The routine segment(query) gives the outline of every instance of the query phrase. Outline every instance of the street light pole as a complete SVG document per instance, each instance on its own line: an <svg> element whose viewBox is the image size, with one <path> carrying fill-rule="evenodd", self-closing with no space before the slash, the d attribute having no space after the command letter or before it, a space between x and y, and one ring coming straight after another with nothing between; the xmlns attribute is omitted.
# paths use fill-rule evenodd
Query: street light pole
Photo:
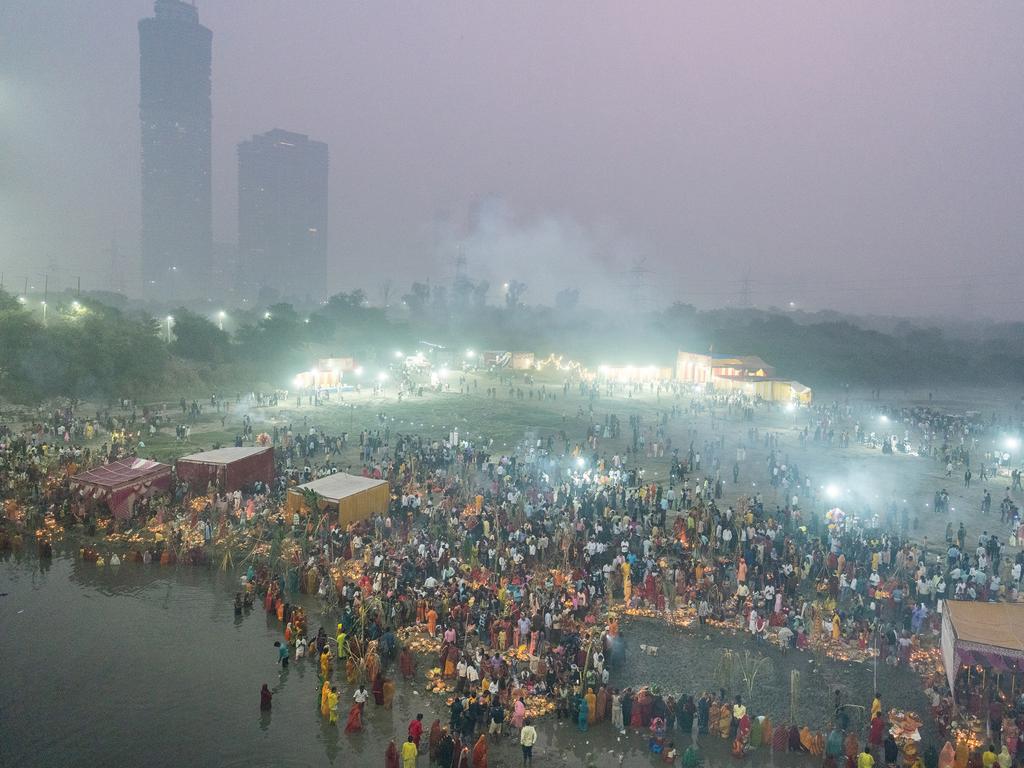
<svg viewBox="0 0 1024 768"><path fill-rule="evenodd" d="M171 325L174 318L169 315L166 318L166 340L167 344L171 344Z"/></svg>

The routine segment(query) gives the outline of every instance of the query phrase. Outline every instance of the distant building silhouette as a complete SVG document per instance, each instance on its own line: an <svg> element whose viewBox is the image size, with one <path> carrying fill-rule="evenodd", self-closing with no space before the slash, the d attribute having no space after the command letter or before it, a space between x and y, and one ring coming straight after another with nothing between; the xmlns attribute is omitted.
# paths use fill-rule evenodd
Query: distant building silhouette
<svg viewBox="0 0 1024 768"><path fill-rule="evenodd" d="M140 64L140 108L142 151L142 212L141 263L144 288L149 294L177 298L206 296L209 289L212 243L211 152L211 71L212 31L200 25L196 6L177 0L154 0L155 16L139 20Z"/></svg>
<svg viewBox="0 0 1024 768"><path fill-rule="evenodd" d="M239 174L239 246L240 280L246 291L251 292L273 287L282 297L319 299L326 294L328 166L328 148L325 143L311 140L305 135L275 129L238 144Z"/></svg>
<svg viewBox="0 0 1024 768"><path fill-rule="evenodd" d="M233 294L238 290L238 279L239 269L237 244L233 242L214 242L212 248L211 287L216 295L220 295L230 299L234 298Z"/></svg>

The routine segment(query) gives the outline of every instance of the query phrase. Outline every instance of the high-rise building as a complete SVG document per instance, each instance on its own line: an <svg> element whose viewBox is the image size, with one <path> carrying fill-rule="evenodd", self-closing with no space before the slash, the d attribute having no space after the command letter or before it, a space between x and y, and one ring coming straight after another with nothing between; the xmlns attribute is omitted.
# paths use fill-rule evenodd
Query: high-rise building
<svg viewBox="0 0 1024 768"><path fill-rule="evenodd" d="M275 129L238 144L239 174L239 278L247 291L272 290L285 298L318 299L325 295L328 212L328 148L325 143L311 140L305 135Z"/></svg>
<svg viewBox="0 0 1024 768"><path fill-rule="evenodd" d="M141 248L143 285L150 294L178 298L198 298L206 295L211 267L212 237L211 157L211 30L201 25L195 5L177 0L154 0L155 16L139 20L140 62L140 107L142 150L142 227Z"/></svg>
<svg viewBox="0 0 1024 768"><path fill-rule="evenodd" d="M218 242L214 241L212 249L211 280L212 288L216 295L224 296L228 298L233 298L232 294L236 293L239 268L237 243Z"/></svg>

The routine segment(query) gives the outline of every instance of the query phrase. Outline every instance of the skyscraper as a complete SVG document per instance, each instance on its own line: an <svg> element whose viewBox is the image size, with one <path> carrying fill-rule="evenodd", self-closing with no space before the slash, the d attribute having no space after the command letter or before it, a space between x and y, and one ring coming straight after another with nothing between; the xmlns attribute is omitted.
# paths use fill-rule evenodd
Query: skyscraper
<svg viewBox="0 0 1024 768"><path fill-rule="evenodd" d="M305 135L275 129L238 144L239 172L239 241L240 281L248 290L273 289L286 298L319 298L325 294L327 239L328 147L325 143L311 140Z"/></svg>
<svg viewBox="0 0 1024 768"><path fill-rule="evenodd" d="M141 246L143 287L151 294L176 298L204 296L208 288L212 246L211 151L211 31L200 24L196 7L181 0L154 0L155 16L139 20L140 60L140 107L142 150L142 231Z"/></svg>

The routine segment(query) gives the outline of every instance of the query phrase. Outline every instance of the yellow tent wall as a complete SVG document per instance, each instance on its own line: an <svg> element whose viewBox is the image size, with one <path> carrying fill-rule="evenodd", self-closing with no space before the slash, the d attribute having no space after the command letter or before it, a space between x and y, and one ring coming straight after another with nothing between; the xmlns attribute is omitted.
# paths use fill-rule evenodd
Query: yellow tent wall
<svg viewBox="0 0 1024 768"><path fill-rule="evenodd" d="M710 355L697 354L679 351L677 355L676 370L676 378L681 381L701 384L705 384L712 380L711 369L711 359Z"/></svg>
<svg viewBox="0 0 1024 768"><path fill-rule="evenodd" d="M745 379L722 376L714 376L713 381L714 388L719 391L726 392L740 392L751 397L757 397L769 402L788 402L795 400L802 404L810 404L814 398L812 390L790 380L766 379Z"/></svg>
<svg viewBox="0 0 1024 768"><path fill-rule="evenodd" d="M388 483L382 484L354 493L338 500L337 502L321 497L319 504L321 510L336 507L338 511L338 520L341 525L346 526L352 523L368 519L375 515L387 513L390 501L390 487ZM288 491L287 506L289 512L308 512L302 492L295 487Z"/></svg>
<svg viewBox="0 0 1024 768"><path fill-rule="evenodd" d="M370 518L375 515L386 513L390 502L390 486L385 483L338 500L339 524L344 525Z"/></svg>

